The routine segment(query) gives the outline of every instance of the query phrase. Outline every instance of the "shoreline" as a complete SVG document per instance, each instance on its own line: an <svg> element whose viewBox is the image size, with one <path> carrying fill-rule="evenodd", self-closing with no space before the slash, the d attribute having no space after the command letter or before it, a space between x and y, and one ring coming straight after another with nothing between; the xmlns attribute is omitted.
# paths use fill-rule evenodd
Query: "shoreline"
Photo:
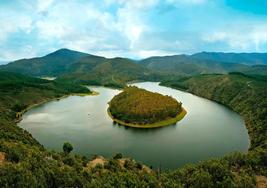
<svg viewBox="0 0 267 188"><path fill-rule="evenodd" d="M122 125L125 126L135 128L149 129L150 128L158 128L168 126L178 122L179 121L180 121L184 118L187 113L187 112L182 106L182 110L179 114L178 113L176 117L167 119L159 122L157 122L150 124L146 124L142 125L133 123L127 123L121 120L114 118L110 112L109 108L108 107L107 112L110 118L117 123Z"/></svg>
<svg viewBox="0 0 267 188"><path fill-rule="evenodd" d="M247 131L249 144L248 143L248 147L246 152L247 154L250 150L251 146L251 135L250 137L248 126L249 126L246 121L246 117L244 116L239 112L235 110L230 106L226 104L222 103L219 101L214 100L210 98L200 95L199 95L195 93L182 88L170 86L168 85L161 85L161 83L158 85L165 87L181 91L188 93L189 93L196 96L204 99L209 100L223 106L228 109L234 112L235 113L237 113L242 119L244 121L244 125Z"/></svg>
<svg viewBox="0 0 267 188"><path fill-rule="evenodd" d="M22 119L23 114L35 107L43 104L49 102L54 101L58 101L65 98L72 96L78 96L82 97L87 96L94 96L99 95L99 93L95 91L90 92L92 93L73 93L66 95L62 95L64 96L54 98L46 99L40 102L35 103L31 105L30 105L26 108L21 111L16 113L16 117L14 121L16 124L20 122L23 118Z"/></svg>

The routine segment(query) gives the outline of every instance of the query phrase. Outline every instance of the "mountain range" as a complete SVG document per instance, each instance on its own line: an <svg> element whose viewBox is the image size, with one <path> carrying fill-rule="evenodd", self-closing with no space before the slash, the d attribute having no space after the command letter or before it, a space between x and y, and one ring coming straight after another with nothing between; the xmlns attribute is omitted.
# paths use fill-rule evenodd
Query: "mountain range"
<svg viewBox="0 0 267 188"><path fill-rule="evenodd" d="M156 80L165 76L173 75L178 76L188 76L200 74L219 73L224 74L230 72L241 72L247 74L254 74L267 75L267 53L229 53L203 52L191 55L156 56L136 61L129 59L120 57L114 58L107 58L103 57L66 49L60 49L45 56L28 59L23 59L11 62L5 65L0 66L1 71L17 72L22 74L39 77L46 76L51 76L56 77L60 80L68 80L74 82L80 82L90 84L113 86L122 86L125 82L135 80Z"/></svg>

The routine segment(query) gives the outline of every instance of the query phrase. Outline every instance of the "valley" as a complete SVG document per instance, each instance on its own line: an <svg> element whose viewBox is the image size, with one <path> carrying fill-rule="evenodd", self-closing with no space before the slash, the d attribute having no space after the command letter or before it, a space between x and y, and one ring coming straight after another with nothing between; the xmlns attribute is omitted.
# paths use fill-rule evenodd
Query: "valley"
<svg viewBox="0 0 267 188"><path fill-rule="evenodd" d="M215 71L211 74L190 74L172 71L176 65L170 69L153 68L149 65L133 62L119 58L102 60L98 57L85 56L83 61L78 63L76 68L69 68L77 64L73 63L66 68L55 69L50 72L50 68L45 72L39 71L47 68L37 68L39 66L49 66L49 64L36 62L32 64L38 71L24 72L25 67L31 67L31 65L18 68L16 63L0 67L1 71L0 123L1 127L0 150L5 157L5 162L0 165L1 185L8 184L15 181L21 185L29 186L29 182L35 182L35 186L41 185L54 186L64 185L68 186L80 184L90 186L94 185L98 186L106 182L110 185L114 185L118 182L136 181L130 185L141 186L153 185L157 186L195 186L201 182L207 186L221 185L242 187L246 186L253 187L256 182L256 176L266 176L266 74L246 73L234 72L219 74ZM225 105L241 115L244 119L250 139L250 145L248 149L248 137L241 118L233 112L223 107L218 107L219 112L210 106L219 105L201 98L199 102L193 100L196 96L173 89L154 85L148 82L132 84L153 92L158 92L166 95L178 93L177 100L182 102L187 112L186 116L174 126L170 126L152 131L141 132L114 125L106 112L108 101L120 91L111 88L123 88L128 82L137 80L150 81L161 81L161 85L183 90ZM140 170L136 163L127 162L128 166L121 168L117 159L110 158L117 152L122 152L152 166L153 171L147 172ZM48 102L34 108L24 114L20 126L16 125L16 115L32 105L59 98L68 95L83 95L92 94L92 91L98 91L100 95L83 97L73 96L57 101ZM93 170L86 167L92 154L100 154L106 156L107 160L104 166L98 167ZM74 145L74 155L66 155L59 150L66 139L70 140ZM95 143L98 139L107 141L114 144L111 148L115 148L116 144L122 148L109 150L101 145L85 145L81 143ZM153 145L144 145L147 140L153 140L153 135L158 135L160 149L165 155L153 152L155 142L147 142ZM237 121L239 126L231 126L233 122L226 123L226 116L219 123L217 115L229 114ZM86 106L81 107L75 105L84 103L83 99L93 108L103 104L102 110L97 109L86 110ZM81 85L102 85L110 88L94 88L91 90ZM125 141L125 133L129 140L125 144L133 144L131 148L120 145L121 139ZM210 109L214 114L209 117L199 106L207 104L203 109ZM58 77L54 80L45 80L30 76L41 76ZM174 168L170 171L163 171L157 175L158 169L163 167ZM77 137L77 129L84 133L91 132L91 136L82 135ZM84 126L88 120L93 129L85 131ZM139 138L140 145L145 147L133 149L136 145L136 137ZM99 113L99 119L89 119L95 117L93 110ZM77 138L92 138L88 141L77 141ZM92 130L100 131L103 138L96 135ZM189 142L196 149L191 148L187 154L189 145L183 143ZM67 117L78 117L73 123ZM100 97L100 101L95 103L93 97ZM110 142L109 138L118 138L118 141ZM197 181L191 181L192 172ZM74 110L83 116L73 115ZM48 133L52 139L46 139L47 135L42 133ZM17 71L29 75L27 76L16 73ZM28 64L28 60L23 60L22 64ZM63 112L56 107L68 110ZM69 175L73 178L60 178ZM204 179L205 175L209 176L208 180ZM182 166L189 163L196 163L190 165ZM103 93L106 99L101 99ZM193 138L197 144L192 144ZM214 134L217 130L221 134ZM224 149L220 143L224 142ZM109 95L106 91L114 93ZM61 138L60 134L67 136ZM51 112L54 116L48 116ZM194 132L198 132L198 138ZM174 155L173 151L179 152ZM148 156L159 156L153 158ZM180 144L180 149L176 148ZM184 157L179 156L184 153ZM26 176L29 181L25 181ZM226 135L230 133L234 135Z"/></svg>

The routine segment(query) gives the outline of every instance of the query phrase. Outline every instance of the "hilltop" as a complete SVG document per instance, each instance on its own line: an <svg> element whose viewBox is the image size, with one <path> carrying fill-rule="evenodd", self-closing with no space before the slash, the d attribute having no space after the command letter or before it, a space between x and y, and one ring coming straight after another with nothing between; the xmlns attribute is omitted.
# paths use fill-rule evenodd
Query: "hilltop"
<svg viewBox="0 0 267 188"><path fill-rule="evenodd" d="M253 53L249 54L235 54L213 53L201 53L190 55L181 55L152 57L144 59L138 61L120 57L114 58L107 58L103 57L66 49L60 49L45 56L28 59L23 59L12 62L5 65L0 65L0 70L19 73L31 76L40 77L48 76L49 77L55 77L59 80L82 84L101 85L112 87L124 87L127 82L135 80L159 81L182 76L188 76L211 73L221 73L225 74L231 72L240 72L252 75L256 74L267 75L266 54L257 54Z"/></svg>

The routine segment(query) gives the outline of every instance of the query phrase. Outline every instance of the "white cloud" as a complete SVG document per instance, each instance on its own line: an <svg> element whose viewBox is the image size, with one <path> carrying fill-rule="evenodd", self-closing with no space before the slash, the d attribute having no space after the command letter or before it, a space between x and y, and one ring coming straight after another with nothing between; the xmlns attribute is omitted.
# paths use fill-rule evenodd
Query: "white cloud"
<svg viewBox="0 0 267 188"><path fill-rule="evenodd" d="M226 43L230 49L239 51L242 50L242 51L251 50L258 51L258 52L262 51L261 46L267 43L267 27L265 26L255 26L250 29L250 30L243 28L235 29L233 28L229 29L229 28L224 31L216 31L209 34L206 34L202 36L202 40L205 42L210 43L214 43L219 42Z"/></svg>
<svg viewBox="0 0 267 188"><path fill-rule="evenodd" d="M55 0L38 0L37 4L37 8L38 12L41 12L47 10L54 1Z"/></svg>
<svg viewBox="0 0 267 188"><path fill-rule="evenodd" d="M167 0L167 2L175 5L200 5L205 3L209 0Z"/></svg>
<svg viewBox="0 0 267 188"><path fill-rule="evenodd" d="M22 16L17 17L15 12L13 11L8 11L4 12L0 10L0 17L6 19L0 19L0 42L4 42L8 37L10 34L18 31L22 31L26 33L28 33L31 31L32 27L32 21L30 17L28 16L20 15Z"/></svg>
<svg viewBox="0 0 267 188"><path fill-rule="evenodd" d="M18 49L11 49L7 50L7 49L0 48L1 53L0 56L0 61L5 61L9 62L11 61L20 59L25 58L32 58L37 56L37 49L36 49L29 45L27 45L22 48Z"/></svg>
<svg viewBox="0 0 267 188"><path fill-rule="evenodd" d="M27 1L18 1L17 5L11 4L9 6L0 6L0 17L6 18L0 20L0 47L1 51L0 58L15 59L19 57L28 57L37 53L37 55L43 55L59 48L65 47L94 54L102 55L110 57L118 56L135 57L146 57L152 55L168 55L180 53L191 53L208 49L214 50L243 51L261 51L266 50L267 36L266 18L257 18L253 16L237 14L222 8L223 3L215 4L219 1L203 0L165 0L167 1L153 0L140 1L138 0L105 0L102 2L95 0L79 0L75 1L69 0L62 1L48 0L31 0ZM161 8L165 10L163 15ZM28 50L22 50L23 48L27 48ZM32 50L28 49L31 45Z"/></svg>

